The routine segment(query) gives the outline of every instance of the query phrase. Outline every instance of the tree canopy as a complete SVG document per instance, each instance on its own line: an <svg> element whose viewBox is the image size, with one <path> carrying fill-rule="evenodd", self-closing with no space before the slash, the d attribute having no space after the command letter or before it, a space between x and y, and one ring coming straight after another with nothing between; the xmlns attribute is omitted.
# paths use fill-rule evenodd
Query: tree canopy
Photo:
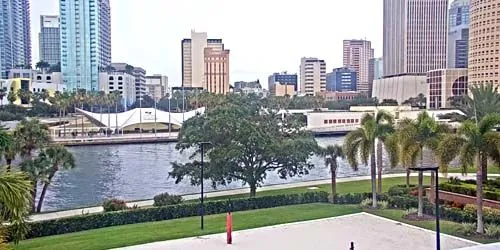
<svg viewBox="0 0 500 250"><path fill-rule="evenodd" d="M232 96L225 99L223 103L203 115L199 115L188 120L184 123L179 135L179 141L176 147L179 151L194 150L190 157L191 161L184 164L173 162L173 169L169 174L177 183L188 177L193 185L200 184L200 153L199 143L204 142L210 142L205 148L206 155L208 160L205 164L205 179L212 181L213 186L225 185L234 181L240 181L250 187L250 195L255 196L256 188L263 183L268 173L275 171L282 178L306 175L313 166L309 161L310 157L317 152L318 147L312 135L303 129L304 123L295 116L287 116L283 117L263 108L261 104L250 97L240 96Z"/></svg>

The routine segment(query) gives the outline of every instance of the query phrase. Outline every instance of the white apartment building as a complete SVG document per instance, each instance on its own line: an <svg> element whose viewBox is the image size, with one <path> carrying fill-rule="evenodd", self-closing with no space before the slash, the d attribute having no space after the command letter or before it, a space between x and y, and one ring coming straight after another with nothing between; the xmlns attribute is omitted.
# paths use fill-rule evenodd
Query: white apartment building
<svg viewBox="0 0 500 250"><path fill-rule="evenodd" d="M314 96L321 92L326 91L326 65L325 61L317 58L308 57L304 57L301 59L300 70L300 79L301 93L304 94Z"/></svg>
<svg viewBox="0 0 500 250"><path fill-rule="evenodd" d="M38 73L34 73L32 81L32 87L31 91L34 93L37 92L48 91L49 95L53 94L57 91L62 92L65 90L65 86L63 85L61 72L46 73L36 72Z"/></svg>
<svg viewBox="0 0 500 250"><path fill-rule="evenodd" d="M130 106L135 103L136 99L136 80L133 75L126 72L102 72L99 77L100 87L100 91L104 91L106 93L110 93L114 91L119 91L122 97L121 104L126 108Z"/></svg>
<svg viewBox="0 0 500 250"><path fill-rule="evenodd" d="M151 76L146 76L146 80L145 85L147 89L147 94L157 101L166 96L169 92L168 77L160 74L155 74Z"/></svg>
<svg viewBox="0 0 500 250"><path fill-rule="evenodd" d="M224 44L222 43L222 39L208 39L207 32L197 32L193 30L191 32L191 38L185 39L182 40L182 86L184 87L203 88L205 85L205 48L213 48L219 51L224 49Z"/></svg>

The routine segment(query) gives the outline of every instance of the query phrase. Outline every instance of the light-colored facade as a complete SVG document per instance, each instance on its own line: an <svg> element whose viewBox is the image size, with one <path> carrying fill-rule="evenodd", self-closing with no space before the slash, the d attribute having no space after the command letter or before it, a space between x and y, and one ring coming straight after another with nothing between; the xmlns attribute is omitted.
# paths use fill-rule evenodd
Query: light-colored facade
<svg viewBox="0 0 500 250"><path fill-rule="evenodd" d="M136 99L135 81L135 77L131 74L126 72L121 72L118 71L114 72L104 72L100 73L100 91L104 91L106 93L110 93L118 90L122 97L121 104L126 108L131 105L135 103Z"/></svg>
<svg viewBox="0 0 500 250"><path fill-rule="evenodd" d="M325 61L317 58L306 57L301 58L300 71L300 80L301 92L302 94L314 96L321 92L326 91L326 65Z"/></svg>
<svg viewBox="0 0 500 250"><path fill-rule="evenodd" d="M362 95L360 92L356 91L335 92L328 91L326 92L322 92L318 95L322 97L323 97L325 101L347 101L352 100L361 96Z"/></svg>
<svg viewBox="0 0 500 250"><path fill-rule="evenodd" d="M498 86L500 82L500 0L472 0L470 9L469 50L468 80L470 85L476 85L492 83Z"/></svg>
<svg viewBox="0 0 500 250"><path fill-rule="evenodd" d="M49 63L51 65L57 65L61 61L60 52L60 35L59 20L59 16L55 15L41 15L40 18L39 48L39 60Z"/></svg>
<svg viewBox="0 0 500 250"><path fill-rule="evenodd" d="M8 71L8 79L23 78L28 78L32 79L33 77L37 72L36 70L30 69L17 68L13 68Z"/></svg>
<svg viewBox="0 0 500 250"><path fill-rule="evenodd" d="M468 90L468 82L467 69L460 68L456 69L443 69L431 71L428 72L427 75L428 93L424 95L427 97L427 109L434 109L451 108L451 102L449 98L457 96L462 96L467 94Z"/></svg>
<svg viewBox="0 0 500 250"><path fill-rule="evenodd" d="M370 67L370 61L374 56L374 51L371 46L371 42L366 40L343 40L343 66L349 68L354 69L357 74L357 91L367 94L370 92L371 87L373 79L373 73L369 71L374 69Z"/></svg>
<svg viewBox="0 0 500 250"><path fill-rule="evenodd" d="M9 70L13 68L21 68L27 66L31 66L31 45L30 22L30 5L29 0L0 0L0 78L5 79L7 78Z"/></svg>
<svg viewBox="0 0 500 250"><path fill-rule="evenodd" d="M448 31L447 64L447 68L467 68L468 66L469 23L470 18L469 17L470 0L454 0L450 7L449 14Z"/></svg>
<svg viewBox="0 0 500 250"><path fill-rule="evenodd" d="M10 92L13 92L17 94L20 89L27 90L32 90L32 83L30 78L14 78L10 79L0 79L0 88L2 88L6 90L5 95L0 101L1 105L5 105L9 103L8 98L7 98ZM11 104L20 105L28 105L30 102L30 100L21 100L21 98L17 97L15 101Z"/></svg>
<svg viewBox="0 0 500 250"><path fill-rule="evenodd" d="M148 95L152 97L154 100L158 101L169 94L169 90L168 77L163 75L157 74L150 76L146 76L146 81L145 83L147 90Z"/></svg>
<svg viewBox="0 0 500 250"><path fill-rule="evenodd" d="M374 80L373 92L372 97L376 97L380 102L384 99L394 99L400 104L412 97L415 97L419 94L423 94L427 93L426 75L403 75L399 76L385 78Z"/></svg>
<svg viewBox="0 0 500 250"><path fill-rule="evenodd" d="M225 94L229 93L230 89L229 70L229 60L230 50L221 50L217 48L205 48L204 55L204 72L205 76L203 88L207 91L211 93L220 94Z"/></svg>
<svg viewBox="0 0 500 250"><path fill-rule="evenodd" d="M393 76L405 74L423 74L429 71L446 67L447 28L447 22L448 0L384 0L383 35L383 48L384 76Z"/></svg>
<svg viewBox="0 0 500 250"><path fill-rule="evenodd" d="M289 74L287 71L279 73L274 73L268 77L268 88L270 96L293 96L297 94L298 90L298 78L297 74Z"/></svg>
<svg viewBox="0 0 500 250"><path fill-rule="evenodd" d="M90 0L86 1L70 0L59 0L60 12L61 66L63 77L63 81L69 91L80 89L85 89L90 91L99 89L99 72L102 71L111 64L111 22L110 5L109 0Z"/></svg>
<svg viewBox="0 0 500 250"><path fill-rule="evenodd" d="M183 39L182 42L182 87L188 87L201 88L206 85L204 84L205 76L205 60L204 62L205 54L205 48L212 48L220 50L224 50L224 44L222 43L222 39L207 39L208 36L206 32L198 32L191 30L191 39Z"/></svg>
<svg viewBox="0 0 500 250"><path fill-rule="evenodd" d="M65 88L65 87L62 83L62 75L60 72L46 73L38 72L34 74L32 81L33 88L32 92L40 92L44 90L48 90L50 94L56 91L64 92Z"/></svg>

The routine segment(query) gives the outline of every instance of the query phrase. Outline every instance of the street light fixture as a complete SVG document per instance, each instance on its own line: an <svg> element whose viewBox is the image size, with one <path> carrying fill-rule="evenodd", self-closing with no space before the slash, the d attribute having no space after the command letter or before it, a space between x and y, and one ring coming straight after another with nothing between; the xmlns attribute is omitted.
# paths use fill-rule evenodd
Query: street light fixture
<svg viewBox="0 0 500 250"><path fill-rule="evenodd" d="M435 208L436 228L436 249L438 250L442 249L440 247L440 236L439 209L439 191L438 189L439 175L438 173L439 167L414 167L408 169L412 171L423 172L430 171L435 172Z"/></svg>
<svg viewBox="0 0 500 250"><path fill-rule="evenodd" d="M201 152L201 197L200 201L201 201L200 207L200 211L201 221L200 220L201 226L201 230L204 230L204 181L204 146L207 145L212 145L212 143L210 142L200 142L199 144Z"/></svg>

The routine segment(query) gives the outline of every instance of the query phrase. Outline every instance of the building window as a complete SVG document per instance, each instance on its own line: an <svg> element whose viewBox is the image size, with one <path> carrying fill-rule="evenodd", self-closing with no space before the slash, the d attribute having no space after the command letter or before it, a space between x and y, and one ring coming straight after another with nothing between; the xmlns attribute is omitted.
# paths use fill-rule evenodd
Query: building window
<svg viewBox="0 0 500 250"><path fill-rule="evenodd" d="M324 124L328 124L328 120L324 120Z"/></svg>

